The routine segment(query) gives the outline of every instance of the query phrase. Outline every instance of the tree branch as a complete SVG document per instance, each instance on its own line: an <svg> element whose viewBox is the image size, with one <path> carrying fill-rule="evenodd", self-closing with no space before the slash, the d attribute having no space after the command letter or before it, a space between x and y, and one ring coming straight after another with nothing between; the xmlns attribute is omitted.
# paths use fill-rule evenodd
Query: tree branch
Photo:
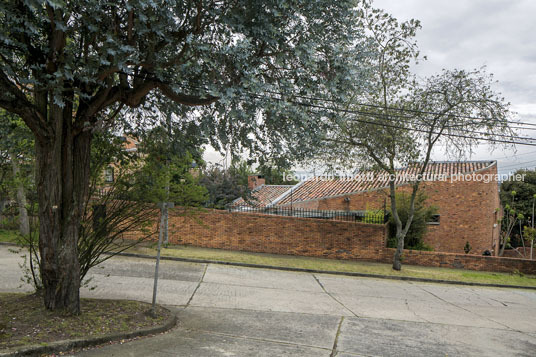
<svg viewBox="0 0 536 357"><path fill-rule="evenodd" d="M210 96L210 95L204 98L197 96L190 95L184 94L180 94L174 93L172 89L167 85L159 82L158 87L165 96L174 101L180 104L191 106L198 106L209 105L219 100L219 97Z"/></svg>
<svg viewBox="0 0 536 357"><path fill-rule="evenodd" d="M20 116L32 131L35 135L37 139L41 141L51 134L51 128L46 124L46 119L26 97L24 93L8 78L4 72L0 70L0 107L5 109Z"/></svg>

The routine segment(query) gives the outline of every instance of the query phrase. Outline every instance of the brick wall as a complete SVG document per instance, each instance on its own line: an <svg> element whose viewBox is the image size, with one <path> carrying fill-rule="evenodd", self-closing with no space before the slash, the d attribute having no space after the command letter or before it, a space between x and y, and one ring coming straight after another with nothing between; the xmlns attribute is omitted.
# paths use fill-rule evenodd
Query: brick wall
<svg viewBox="0 0 536 357"><path fill-rule="evenodd" d="M472 253L477 255L481 254L486 250L492 251L498 245L499 227L494 227L498 217L496 211L500 207L497 182L469 181L450 182L446 181L425 182L421 187L428 197L427 204L437 206L440 219L440 225L430 225L428 233L424 236L424 242L432 247L434 251L443 252L464 253L463 248L468 241L472 247ZM355 210L378 209L383 208L385 203L389 209L389 198L385 190L374 190L355 194L341 195L342 196L292 203L292 207L299 208L330 210ZM481 174L497 174L496 164L488 169L477 172ZM406 185L398 187L398 191L410 191L410 186Z"/></svg>
<svg viewBox="0 0 536 357"><path fill-rule="evenodd" d="M505 249L503 256L504 257L519 258L530 259L531 254L530 253L530 245L524 248L520 247L513 249ZM534 247L533 250L533 255L532 259L536 260L536 247Z"/></svg>
<svg viewBox="0 0 536 357"><path fill-rule="evenodd" d="M170 219L169 238L171 243L197 246L201 247L281 254L336 258L374 258L370 252L378 252L385 246L386 226L384 225L329 220L300 218L248 213L232 212L217 210L206 210L190 215L181 215L180 209L170 210Z"/></svg>
<svg viewBox="0 0 536 357"><path fill-rule="evenodd" d="M403 253L403 264L436 267L463 269L482 271L505 272L513 272L517 271L526 274L536 274L536 261L532 260L502 257L473 255L469 254L445 253L423 251L405 250ZM386 263L391 263L394 255L395 249L389 248L385 248L377 260Z"/></svg>
<svg viewBox="0 0 536 357"><path fill-rule="evenodd" d="M170 214L170 243L175 244L190 245L199 247L267 253L354 260L362 260L386 263L392 263L394 249L385 248L386 227L382 225L313 219L213 210L205 210L186 215L179 209L171 209ZM482 271L511 272L517 271L527 274L536 274L536 260L496 257L489 257L477 255L453 253L404 250L403 264L425 266L466 269ZM128 238L138 238L134 231Z"/></svg>

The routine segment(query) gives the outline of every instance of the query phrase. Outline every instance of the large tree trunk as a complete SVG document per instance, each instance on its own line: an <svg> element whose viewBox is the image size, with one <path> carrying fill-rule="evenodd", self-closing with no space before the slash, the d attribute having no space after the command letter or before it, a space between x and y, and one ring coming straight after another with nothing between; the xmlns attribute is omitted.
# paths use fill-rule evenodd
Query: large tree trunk
<svg viewBox="0 0 536 357"><path fill-rule="evenodd" d="M12 168L13 176L16 183L16 195L18 207L19 215L19 231L21 235L26 236L30 234L30 230L28 212L26 207L27 203L26 195L23 183L20 176L20 169L17 157L14 153L10 153L10 157Z"/></svg>
<svg viewBox="0 0 536 357"><path fill-rule="evenodd" d="M37 172L37 185L39 205L39 247L41 258L41 276L44 289L44 301L46 308L51 310L64 309L74 314L78 314L80 310L79 292L80 284L80 270L77 247L83 206L88 194L91 135L89 131L82 131L77 134L73 133L71 114L72 110L68 105L62 110L53 104L50 114L55 125L54 136L49 140L36 142Z"/></svg>

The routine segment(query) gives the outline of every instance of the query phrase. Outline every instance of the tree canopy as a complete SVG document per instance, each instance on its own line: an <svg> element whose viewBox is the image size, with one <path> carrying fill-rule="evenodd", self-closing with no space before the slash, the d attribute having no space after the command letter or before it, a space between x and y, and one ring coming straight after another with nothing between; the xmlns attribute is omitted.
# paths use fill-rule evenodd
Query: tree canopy
<svg viewBox="0 0 536 357"><path fill-rule="evenodd" d="M43 260L44 303L49 309L66 308L75 313L79 313L79 263L77 259L77 242L90 180L91 142L95 133L113 127L117 120L149 117L156 112L180 113L180 119L194 122L215 147L225 146L234 152L243 148L279 156L301 150L300 145L290 145L317 133L319 116L303 110L292 99L297 95L321 95L336 99L342 92L358 90L361 85L359 59L363 54L363 30L358 20L360 3L356 0L318 0L225 1L209 0L127 0L116 2L103 1L16 0L0 2L0 107L21 117L35 135L37 156L36 173L39 198L40 247Z"/></svg>
<svg viewBox="0 0 536 357"><path fill-rule="evenodd" d="M153 105L163 103L156 98L162 95L172 100L177 111L180 105L191 106L211 105L196 111L210 119L200 123L215 138L236 148L242 144L256 149L261 146L282 149L281 135L311 124L312 118L305 116L282 99L293 93L333 92L334 88L354 89L358 84L355 68L348 66L341 56L356 56L355 48L363 34L357 24L356 0L311 2L303 0L269 1L217 1L139 0L114 3L97 0L78 2L34 1L1 2L0 49L2 65L0 75L0 106L21 116L40 140L54 135L54 120L46 112L48 107L75 113L72 122L74 131L97 130L108 127L123 107L142 107L154 111ZM252 119L260 113L260 107L265 116L262 123Z"/></svg>
<svg viewBox="0 0 536 357"><path fill-rule="evenodd" d="M515 218L519 217L517 224L513 225L510 232L507 232L510 239L509 243L514 247L519 247L524 244L521 240L525 226L529 227L533 226L532 218L534 213L534 204L536 201L536 170L526 170L522 169L516 171L514 174L525 175L523 181L504 180L500 185L500 196L501 204L505 211L501 228L503 232L507 231L509 215L513 214Z"/></svg>

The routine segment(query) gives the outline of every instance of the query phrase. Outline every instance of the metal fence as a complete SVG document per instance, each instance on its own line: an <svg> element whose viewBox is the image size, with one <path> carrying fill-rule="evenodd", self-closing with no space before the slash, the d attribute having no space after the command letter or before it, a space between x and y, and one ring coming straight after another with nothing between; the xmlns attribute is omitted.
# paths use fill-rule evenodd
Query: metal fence
<svg viewBox="0 0 536 357"><path fill-rule="evenodd" d="M265 214L283 216L303 218L320 219L354 222L358 222L380 224L386 223L388 219L388 215L384 209L375 210L357 211L325 210L318 210L295 208L267 207L263 208L258 208L247 206L239 206L231 208L227 210L234 212L239 212Z"/></svg>

